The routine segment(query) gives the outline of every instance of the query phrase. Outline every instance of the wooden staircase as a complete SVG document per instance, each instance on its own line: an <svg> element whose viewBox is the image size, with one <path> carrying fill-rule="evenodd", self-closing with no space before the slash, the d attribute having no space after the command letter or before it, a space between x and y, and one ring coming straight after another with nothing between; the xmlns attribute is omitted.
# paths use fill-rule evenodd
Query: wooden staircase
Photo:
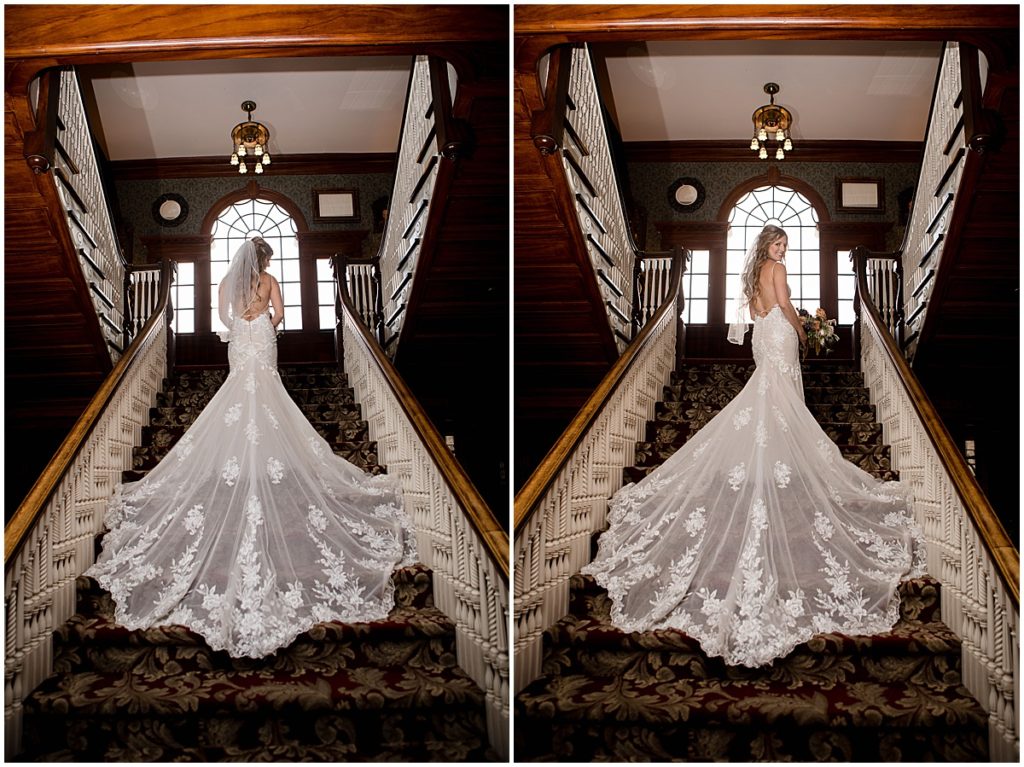
<svg viewBox="0 0 1024 767"><path fill-rule="evenodd" d="M518 694L516 704L516 759L574 761L792 761L982 761L988 758L987 715L961 683L959 639L939 619L940 584L928 576L901 585L901 619L890 633L871 637L820 634L765 669L726 666L719 658L709 658L692 639L676 629L626 633L610 625L610 598L590 576L575 575L570 583L570 613L546 632L543 674ZM636 454L636 465L624 470L624 481L637 481L670 455L739 392L752 371L750 367L720 364L688 366L674 376ZM881 479L896 479L860 373L851 365L814 361L804 369L806 402L818 421L850 460Z"/></svg>
<svg viewBox="0 0 1024 767"><path fill-rule="evenodd" d="M55 633L54 672L25 702L25 759L40 761L303 761L478 761L496 758L487 741L484 693L457 664L454 623L433 605L430 569L418 564L395 572L396 606L386 619L361 624L321 623L298 638L293 644L264 659L232 658L222 651L213 652L201 637L178 625L130 631L115 624L113 600L89 577L78 578L78 613ZM337 454L375 475L383 471L344 374L331 367L282 366L282 379L294 400ZM140 479L173 447L222 383L226 370L181 370L164 388L125 482Z"/></svg>
<svg viewBox="0 0 1024 767"><path fill-rule="evenodd" d="M968 150L965 156L960 188L933 286L911 366L961 450L967 438L976 442L977 479L1013 540L1019 539L1018 439L1006 440L1005 423L1017 421L1018 397L993 396L994 381L1004 391L1017 392L1019 379L1019 276L1020 272L1019 143L1019 64L1012 62L1008 71L990 74L983 105L992 130L979 136L976 142L981 151Z"/></svg>

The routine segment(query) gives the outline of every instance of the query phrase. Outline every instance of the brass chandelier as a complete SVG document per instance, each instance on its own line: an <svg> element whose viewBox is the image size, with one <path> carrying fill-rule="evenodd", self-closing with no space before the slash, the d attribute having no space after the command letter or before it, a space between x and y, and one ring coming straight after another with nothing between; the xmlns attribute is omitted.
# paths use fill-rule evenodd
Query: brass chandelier
<svg viewBox="0 0 1024 767"><path fill-rule="evenodd" d="M770 103L759 107L754 112L752 118L754 126L754 136L750 144L750 148L758 153L759 159L767 159L769 154L769 142L776 142L775 159L780 160L784 159L785 153L793 148L789 133L792 122L792 115L788 110L774 103L775 94L779 92L780 86L775 83L767 83L764 87L764 92L770 95Z"/></svg>
<svg viewBox="0 0 1024 767"><path fill-rule="evenodd" d="M252 101L246 100L241 105L242 110L248 113L247 120L236 125L231 132L233 151L230 158L230 163L237 166L240 174L248 173L247 158L253 158L255 174L263 174L263 166L270 164L271 160L268 150L269 131L263 124L252 120L251 116L257 105Z"/></svg>

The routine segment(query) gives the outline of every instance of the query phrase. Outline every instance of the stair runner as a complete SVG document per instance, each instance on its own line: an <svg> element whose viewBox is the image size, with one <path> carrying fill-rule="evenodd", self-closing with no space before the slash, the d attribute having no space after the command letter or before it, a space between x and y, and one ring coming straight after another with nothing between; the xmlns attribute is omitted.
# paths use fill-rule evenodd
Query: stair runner
<svg viewBox="0 0 1024 767"><path fill-rule="evenodd" d="M25 760L53 761L478 761L495 759L486 734L484 693L456 664L455 625L433 604L430 569L420 564L394 573L396 606L385 620L357 624L321 623L268 659L235 659L210 649L201 637L178 625L133 631L115 625L112 599L92 578L79 577L77 614L54 634L54 674L25 701ZM330 367L281 367L282 379L294 400L338 454L373 474L383 472L345 375ZM226 370L181 371L165 385L144 435L144 446L135 449L133 470L124 472L123 480L138 480L171 449L223 382Z"/></svg>
<svg viewBox="0 0 1024 767"><path fill-rule="evenodd" d="M960 641L939 619L939 583L928 576L901 585L901 619L889 634L867 637L821 634L762 670L727 666L718 658L709 658L695 642L678 629L625 633L610 625L610 598L591 576L575 575L570 582L570 613L546 632L542 675L516 696L515 709L516 761L983 761L988 759L987 715L961 683ZM635 465L624 470L624 482L636 481L666 459L740 391L754 367L718 364L689 366L667 386L643 442L637 445ZM860 373L850 365L816 362L804 366L805 400L818 421L847 458L879 478L896 479Z"/></svg>

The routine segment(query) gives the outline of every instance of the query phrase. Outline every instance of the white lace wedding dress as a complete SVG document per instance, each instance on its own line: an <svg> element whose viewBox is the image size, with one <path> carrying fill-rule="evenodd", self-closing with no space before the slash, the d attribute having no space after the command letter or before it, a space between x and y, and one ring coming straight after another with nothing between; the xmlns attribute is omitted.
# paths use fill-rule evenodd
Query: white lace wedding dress
<svg viewBox="0 0 1024 767"><path fill-rule="evenodd" d="M913 520L910 492L901 482L881 482L843 458L804 404L797 335L778 306L754 321L753 348L756 370L741 392L680 449L642 481L625 487L610 499L609 529L600 537L597 558L585 568L611 596L613 624L627 632L676 627L697 640L708 655L722 657L728 664L757 667L783 656L816 633L835 632L862 636L888 631L899 618L898 582L925 574L924 536Z"/></svg>
<svg viewBox="0 0 1024 767"><path fill-rule="evenodd" d="M116 622L131 629L173 624L183 625L203 636L210 646L234 656L262 657L290 644L295 637L321 621L358 622L384 618L394 606L392 571L417 560L413 524L402 509L401 489L395 478L369 475L333 453L287 393L278 374L276 332L267 314L250 321L235 319L228 337L230 373L221 387L176 446L142 481L120 485L108 508L102 554L88 573L110 592L116 604Z"/></svg>

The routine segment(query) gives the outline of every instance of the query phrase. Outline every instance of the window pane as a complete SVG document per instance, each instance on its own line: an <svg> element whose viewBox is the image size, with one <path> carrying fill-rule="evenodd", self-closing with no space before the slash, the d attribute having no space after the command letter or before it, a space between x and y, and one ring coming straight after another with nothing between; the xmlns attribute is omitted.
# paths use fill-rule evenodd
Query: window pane
<svg viewBox="0 0 1024 767"><path fill-rule="evenodd" d="M709 289L709 277L706 275L694 275L690 283L690 297L697 298L707 298Z"/></svg>
<svg viewBox="0 0 1024 767"><path fill-rule="evenodd" d="M709 261L710 253L706 250L693 250L688 270L692 273L699 274L707 274L709 270Z"/></svg>
<svg viewBox="0 0 1024 767"><path fill-rule="evenodd" d="M299 273L299 264L298 260L288 260L282 262L283 270L283 280L286 282L299 282L300 278Z"/></svg>
<svg viewBox="0 0 1024 767"><path fill-rule="evenodd" d="M840 274L838 277L838 295L839 299L852 299L855 289L854 276Z"/></svg>
<svg viewBox="0 0 1024 767"><path fill-rule="evenodd" d="M687 302L689 316L688 321L692 324L706 324L708 313L708 301L701 299L694 299Z"/></svg>
<svg viewBox="0 0 1024 767"><path fill-rule="evenodd" d="M820 252L816 250L806 250L801 253L802 265L802 272L816 274L820 273Z"/></svg>
<svg viewBox="0 0 1024 767"><path fill-rule="evenodd" d="M175 310L176 331L182 333L190 333L194 332L194 310L188 309L186 310Z"/></svg>
<svg viewBox="0 0 1024 767"><path fill-rule="evenodd" d="M739 274L742 269L743 264L746 255L745 251L739 250L727 250L726 268L727 274Z"/></svg>
<svg viewBox="0 0 1024 767"><path fill-rule="evenodd" d="M819 293L820 279L818 274L802 276L800 280L800 294L802 298L806 299L810 297L816 297Z"/></svg>
<svg viewBox="0 0 1024 767"><path fill-rule="evenodd" d="M333 270L329 259L316 259L317 281L328 281L333 280Z"/></svg>
<svg viewBox="0 0 1024 767"><path fill-rule="evenodd" d="M853 324L855 320L855 317L852 300L845 300L841 299L838 303L838 324Z"/></svg>
<svg viewBox="0 0 1024 767"><path fill-rule="evenodd" d="M175 303L175 307L178 309L193 309L195 302L195 295L194 288L190 286L186 289L182 289L177 292L177 297Z"/></svg>
<svg viewBox="0 0 1024 767"><path fill-rule="evenodd" d="M285 306L301 306L301 285L297 283L285 283L281 285Z"/></svg>
<svg viewBox="0 0 1024 767"><path fill-rule="evenodd" d="M195 265L191 262L178 262L177 276L174 283L181 286L194 284Z"/></svg>
<svg viewBox="0 0 1024 767"><path fill-rule="evenodd" d="M334 288L335 286L333 282L320 282L318 285L318 304L322 306L329 304L333 310L334 300Z"/></svg>
<svg viewBox="0 0 1024 767"><path fill-rule="evenodd" d="M327 330L335 328L336 320L334 306L321 306L319 309L319 326L321 330Z"/></svg>

